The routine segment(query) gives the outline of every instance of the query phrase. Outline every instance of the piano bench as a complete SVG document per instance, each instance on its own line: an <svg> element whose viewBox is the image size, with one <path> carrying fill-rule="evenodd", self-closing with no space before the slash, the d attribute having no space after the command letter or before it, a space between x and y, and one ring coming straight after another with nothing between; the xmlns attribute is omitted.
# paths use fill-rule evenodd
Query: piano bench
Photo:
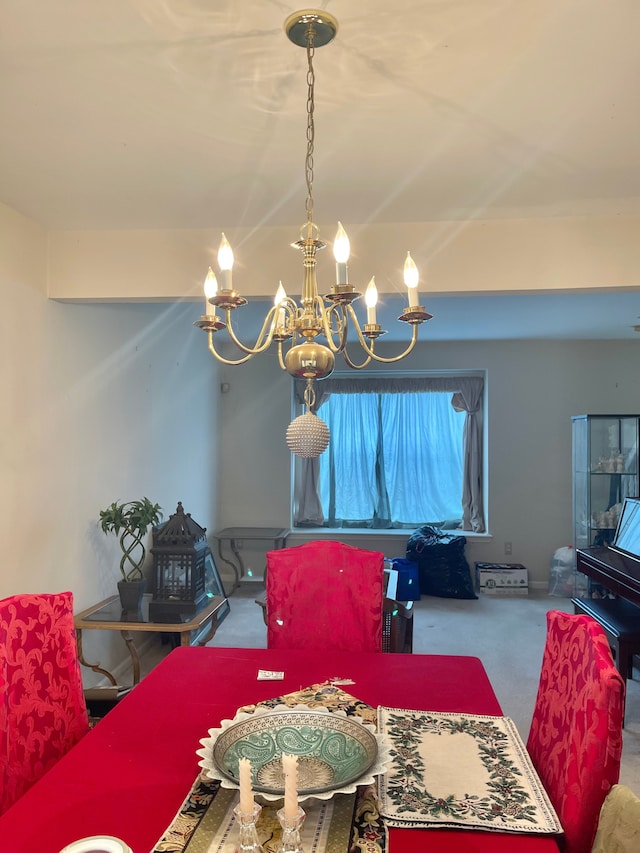
<svg viewBox="0 0 640 853"><path fill-rule="evenodd" d="M640 653L640 608L623 598L611 599L589 599L571 598L575 613L581 613L592 617L603 627L614 655L617 669L625 681L633 676L633 656Z"/></svg>

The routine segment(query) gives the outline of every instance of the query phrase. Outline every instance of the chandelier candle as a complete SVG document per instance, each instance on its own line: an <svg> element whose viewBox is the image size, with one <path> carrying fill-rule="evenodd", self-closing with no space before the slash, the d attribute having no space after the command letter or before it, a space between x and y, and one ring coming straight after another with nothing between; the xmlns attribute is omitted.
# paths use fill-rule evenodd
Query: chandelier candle
<svg viewBox="0 0 640 853"><path fill-rule="evenodd" d="M223 276L223 290L232 291L232 271L234 260L233 252L227 239L223 232L218 253L218 263Z"/></svg>
<svg viewBox="0 0 640 853"><path fill-rule="evenodd" d="M350 253L350 244L349 239L340 221L338 223L338 229L333 246L334 257L336 261L336 285L344 285L348 284L348 271L347 264Z"/></svg>
<svg viewBox="0 0 640 853"><path fill-rule="evenodd" d="M404 266L404 282L408 290L409 302L410 308L418 307L419 304L417 287L419 279L418 269L409 252L408 251Z"/></svg>
<svg viewBox="0 0 640 853"><path fill-rule="evenodd" d="M377 290L375 283L375 278L372 277L365 292L365 303L367 307L367 324L373 325L377 323L376 316Z"/></svg>
<svg viewBox="0 0 640 853"><path fill-rule="evenodd" d="M286 324L286 314L285 309L281 304L288 298L281 280L275 295L274 303L278 308L276 327L284 329Z"/></svg>
<svg viewBox="0 0 640 853"><path fill-rule="evenodd" d="M218 289L218 285L216 277L211 267L209 267L207 275L205 279L204 287L206 307L206 316L211 317L215 316L215 307L209 300L217 294Z"/></svg>

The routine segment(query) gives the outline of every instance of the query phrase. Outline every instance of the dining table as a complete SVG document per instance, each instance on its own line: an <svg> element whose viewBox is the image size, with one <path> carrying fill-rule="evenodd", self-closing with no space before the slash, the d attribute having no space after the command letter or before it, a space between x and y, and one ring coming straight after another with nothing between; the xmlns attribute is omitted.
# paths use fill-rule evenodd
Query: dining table
<svg viewBox="0 0 640 853"><path fill-rule="evenodd" d="M346 683L344 689L366 705L499 716L503 713L481 661L471 656L327 653L307 651L182 646L174 649L0 818L0 852L5 853L56 853L76 839L99 835L114 836L126 842L134 853L151 852L179 811L200 770L196 752L209 730L234 717L237 709L328 681ZM439 853L558 853L555 835L445 828L388 828L388 853L407 853L422 850ZM258 672L284 673L281 680L258 680Z"/></svg>

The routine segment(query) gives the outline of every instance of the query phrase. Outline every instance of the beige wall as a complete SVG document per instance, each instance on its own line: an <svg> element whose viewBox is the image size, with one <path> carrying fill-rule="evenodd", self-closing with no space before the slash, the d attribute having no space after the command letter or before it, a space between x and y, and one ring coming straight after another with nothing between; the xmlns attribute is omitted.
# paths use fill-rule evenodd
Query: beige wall
<svg viewBox="0 0 640 853"><path fill-rule="evenodd" d="M119 551L115 537L107 537L97 528L98 511L114 500L148 496L171 514L180 499L196 520L213 532L217 523L218 500L217 411L217 368L192 323L200 313L195 305L81 305L56 303L46 297L46 236L40 227L0 204L0 273L2 358L0 362L1 429L0 434L0 505L2 561L0 572L0 598L19 592L73 590L77 610L115 592ZM123 647L119 636L115 655L120 659Z"/></svg>
<svg viewBox="0 0 640 853"><path fill-rule="evenodd" d="M640 216L629 216L408 223L376 225L348 225L353 257L353 276L358 269L366 282L372 271L376 271L376 283L381 293L405 293L401 272L408 247L420 268L422 285L432 296L493 293L588 290L637 288L640 265ZM48 291L52 298L76 300L158 299L170 300L193 299L202 301L202 285L209 264L215 268L220 234L209 231L93 231L51 232ZM300 253L286 247L299 236L289 228L264 228L254 231L235 229L226 233L235 252L234 284L244 296L273 298L279 278L289 287L300 279ZM331 267L333 261L328 247L319 263ZM324 241L333 241L334 232L321 234Z"/></svg>
<svg viewBox="0 0 640 853"><path fill-rule="evenodd" d="M554 549L572 543L571 470L571 415L585 413L640 413L640 375L638 371L638 345L634 342L505 341L501 342L425 343L402 365L409 370L488 370L488 424L489 524L490 538L469 538L467 553L469 561L521 562L529 568L534 583L547 587L550 562ZM287 525L289 521L288 483L290 459L283 435L290 417L290 388L288 377L262 361L226 373L231 388L221 399L223 457L220 470L226 487L220 518L222 524ZM383 550L389 556L404 556L406 533L388 537L366 535L366 544ZM504 541L513 542L513 555L505 558ZM247 556L261 570L262 555ZM299 543L305 536L292 537L291 544ZM357 538L344 539L357 544Z"/></svg>

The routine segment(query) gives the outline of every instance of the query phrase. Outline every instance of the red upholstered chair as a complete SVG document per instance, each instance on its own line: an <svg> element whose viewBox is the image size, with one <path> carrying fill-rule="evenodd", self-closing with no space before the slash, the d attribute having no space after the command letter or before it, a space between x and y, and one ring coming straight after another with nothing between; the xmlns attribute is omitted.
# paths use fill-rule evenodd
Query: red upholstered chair
<svg viewBox="0 0 640 853"><path fill-rule="evenodd" d="M552 611L547 614L547 636L537 697L527 747L530 756L557 812L564 829L563 849L568 853L589 853L594 839L600 810L608 791L618 782L622 747L623 710L625 685L614 664L606 635L600 625L590 617Z"/></svg>
<svg viewBox="0 0 640 853"><path fill-rule="evenodd" d="M346 545L339 542L324 540L267 552L266 589L267 648L323 650L346 650L356 652L382 652L383 590L384 554Z"/></svg>
<svg viewBox="0 0 640 853"><path fill-rule="evenodd" d="M17 595L0 601L0 815L8 808L86 733L89 727L75 638L72 593L64 592L57 594Z"/></svg>

